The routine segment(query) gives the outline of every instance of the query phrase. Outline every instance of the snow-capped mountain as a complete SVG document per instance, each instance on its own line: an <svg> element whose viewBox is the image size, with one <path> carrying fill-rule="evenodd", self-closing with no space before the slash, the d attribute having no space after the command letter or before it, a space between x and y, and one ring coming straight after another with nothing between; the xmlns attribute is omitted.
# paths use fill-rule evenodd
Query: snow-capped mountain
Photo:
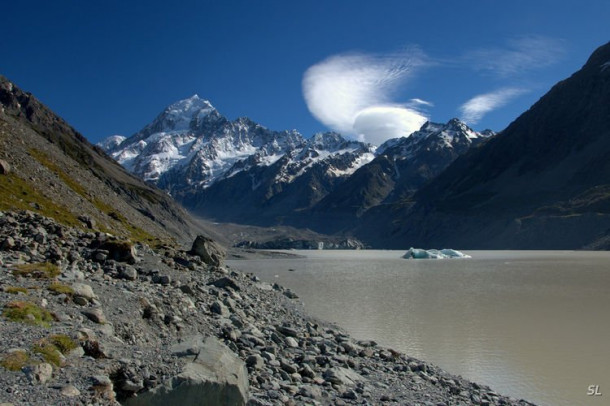
<svg viewBox="0 0 610 406"><path fill-rule="evenodd" d="M494 134L491 130L476 132L458 119L453 119L445 124L427 122L417 131L408 136L389 140L378 147L376 151L376 158L369 163L361 167L348 179L321 200L312 210L312 218L319 218L318 223L324 226L320 231L332 232L353 226L355 220L369 210L377 206L408 198L421 187L439 174L458 157Z"/></svg>
<svg viewBox="0 0 610 406"><path fill-rule="evenodd" d="M296 131L272 131L246 118L241 118L231 121L221 115L209 102L196 96L171 104L155 120L133 136L123 139L113 136L98 145L131 172L169 192L185 206L206 215L221 218L235 212L242 202L259 211L259 203L271 204L271 200L278 201L292 188L297 188L296 194L309 197L302 199L289 198L293 203L277 209L277 213L310 207L323 197L336 185L374 158L375 147L361 142L347 140L337 133L317 134L307 140ZM221 196L238 193L229 200ZM313 190L302 190L309 187Z"/></svg>
<svg viewBox="0 0 610 406"><path fill-rule="evenodd" d="M244 159L254 156L259 164L270 164L287 152L304 143L303 137L296 131L287 131L279 132L271 131L244 117L231 122L218 113L211 103L195 95L190 98L176 102L165 109L153 122L131 137L112 147L115 138L108 139L99 144L103 148L108 144L107 152L127 169L146 180L156 183L163 187L171 183L165 177L173 179L179 177L189 185L207 187Z"/></svg>

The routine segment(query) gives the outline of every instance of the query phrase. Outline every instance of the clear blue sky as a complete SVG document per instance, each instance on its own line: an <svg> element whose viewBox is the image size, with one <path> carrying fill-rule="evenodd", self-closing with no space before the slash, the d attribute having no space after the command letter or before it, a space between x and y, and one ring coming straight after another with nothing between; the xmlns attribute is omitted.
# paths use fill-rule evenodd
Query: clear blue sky
<svg viewBox="0 0 610 406"><path fill-rule="evenodd" d="M414 126L422 117L443 123L453 117L465 118L475 129L503 129L556 83L581 67L594 49L610 40L610 0L548 0L474 1L404 0L390 1L227 1L59 1L10 1L2 5L0 72L51 107L93 142L113 134L131 135L148 123L168 104L196 93L209 100L223 114L232 119L245 115L271 129L297 129L306 136L331 128L345 132L378 131L386 118L391 123L409 119Z"/></svg>

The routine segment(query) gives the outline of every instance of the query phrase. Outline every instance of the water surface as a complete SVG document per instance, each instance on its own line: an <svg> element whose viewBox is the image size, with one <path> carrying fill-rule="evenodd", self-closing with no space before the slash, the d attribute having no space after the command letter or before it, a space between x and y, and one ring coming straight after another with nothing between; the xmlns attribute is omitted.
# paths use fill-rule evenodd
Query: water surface
<svg viewBox="0 0 610 406"><path fill-rule="evenodd" d="M472 259L438 260L404 260L399 251L292 251L307 258L228 261L230 266L255 274L267 281L279 283L297 292L310 315L336 323L358 338L375 340L381 344L435 364L450 372L487 385L504 394L529 400L542 405L607 405L610 394L610 252L492 251L471 251ZM603 396L587 396L589 385L598 385Z"/></svg>

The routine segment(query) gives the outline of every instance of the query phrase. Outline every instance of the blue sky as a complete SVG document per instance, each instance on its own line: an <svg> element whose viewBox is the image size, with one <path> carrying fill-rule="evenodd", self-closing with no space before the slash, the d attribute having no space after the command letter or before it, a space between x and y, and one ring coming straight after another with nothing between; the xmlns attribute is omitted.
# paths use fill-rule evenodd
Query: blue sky
<svg viewBox="0 0 610 406"><path fill-rule="evenodd" d="M403 134L427 119L443 123L456 116L465 120L475 129L502 129L540 98L551 86L580 68L594 49L610 40L610 4L607 0L465 1L285 1L51 1L6 2L3 6L3 20L0 26L0 72L26 91L30 91L95 143L111 134L131 135L148 123L167 105L196 93L209 100L223 114L232 119L245 115L271 129L297 129L306 136L330 129L377 143L391 136Z"/></svg>

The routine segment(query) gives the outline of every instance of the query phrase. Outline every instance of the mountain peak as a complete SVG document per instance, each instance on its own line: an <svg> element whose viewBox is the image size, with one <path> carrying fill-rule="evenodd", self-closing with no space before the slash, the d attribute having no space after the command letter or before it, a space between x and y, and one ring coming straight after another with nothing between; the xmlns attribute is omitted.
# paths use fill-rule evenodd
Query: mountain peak
<svg viewBox="0 0 610 406"><path fill-rule="evenodd" d="M211 103L207 100L200 98L197 94L195 94L188 98L180 100L170 105L164 112L171 113L177 113L192 114L199 111L203 110L207 110L211 111L215 109Z"/></svg>

